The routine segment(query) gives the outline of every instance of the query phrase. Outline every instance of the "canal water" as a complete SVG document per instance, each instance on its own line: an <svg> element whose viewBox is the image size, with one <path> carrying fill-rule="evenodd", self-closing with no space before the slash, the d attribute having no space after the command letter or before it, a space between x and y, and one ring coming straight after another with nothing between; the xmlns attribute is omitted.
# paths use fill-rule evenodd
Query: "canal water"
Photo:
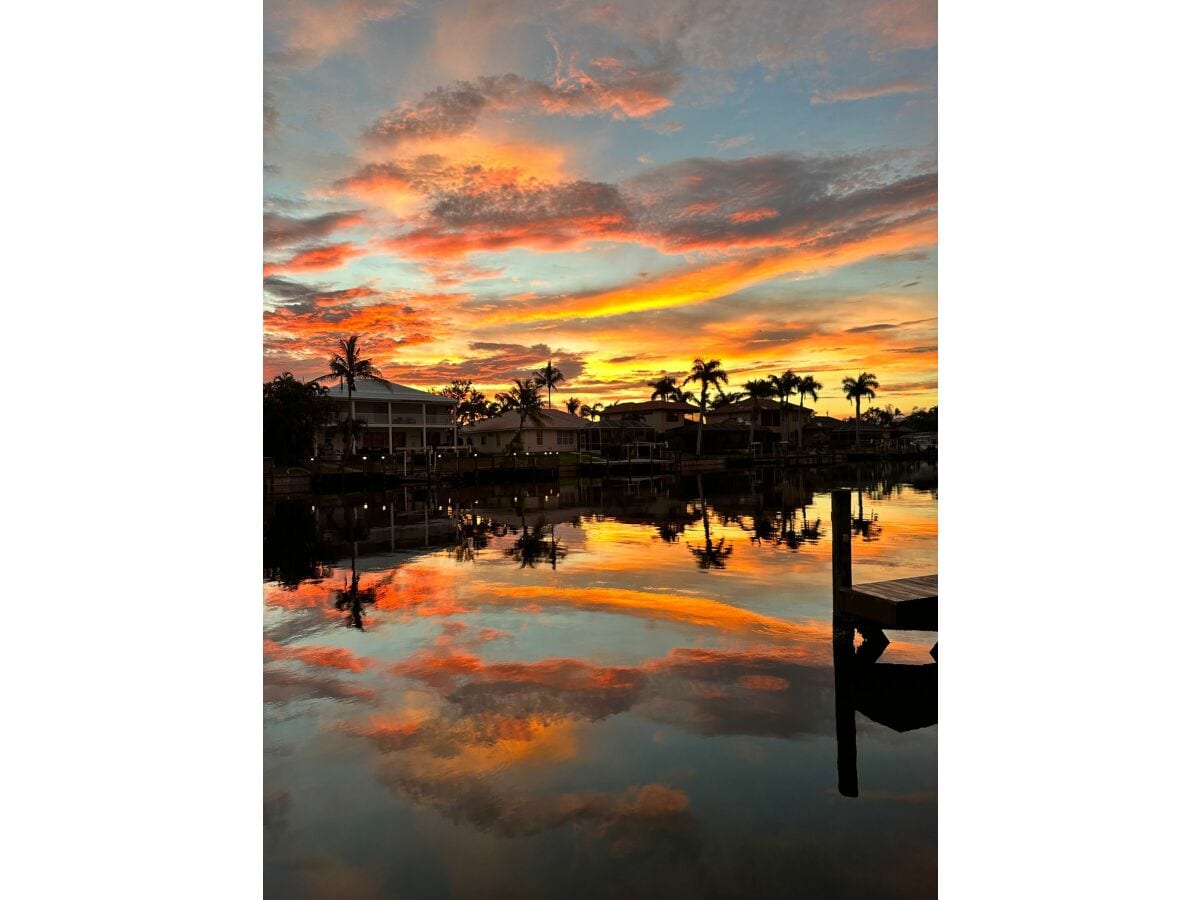
<svg viewBox="0 0 1200 900"><path fill-rule="evenodd" d="M936 634L896 632L873 670L928 673L917 693L886 690L836 727L830 596L830 489L852 489L854 580L863 583L937 571L937 471L931 464L775 473L724 473L668 482L488 486L270 501L264 521L264 891L269 898L902 898L935 896L937 819Z"/></svg>

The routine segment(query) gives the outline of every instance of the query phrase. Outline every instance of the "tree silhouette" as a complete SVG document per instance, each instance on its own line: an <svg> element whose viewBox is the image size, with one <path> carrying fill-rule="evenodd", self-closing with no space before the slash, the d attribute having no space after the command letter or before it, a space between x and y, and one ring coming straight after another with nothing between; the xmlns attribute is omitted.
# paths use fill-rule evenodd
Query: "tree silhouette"
<svg viewBox="0 0 1200 900"><path fill-rule="evenodd" d="M552 409L552 392L558 384L565 380L564 374L548 360L546 366L534 372L534 382L537 387L545 387L547 391L547 407Z"/></svg>
<svg viewBox="0 0 1200 900"><path fill-rule="evenodd" d="M720 360L712 359L706 362L697 357L694 361L693 368L683 384L694 382L700 385L701 391L699 403L700 411L697 433L696 456L702 455L702 435L709 388L713 386L718 386L722 383L728 383L727 373L722 369Z"/></svg>
<svg viewBox="0 0 1200 900"><path fill-rule="evenodd" d="M823 388L823 384L815 380L814 376L810 375L799 377L796 383L796 391L798 395L800 411L797 433L797 444L798 448L802 447L803 441L802 433L804 422L804 399L806 395L811 397L814 403L819 399L817 392Z"/></svg>
<svg viewBox="0 0 1200 900"><path fill-rule="evenodd" d="M855 405L855 442L856 448L860 443L860 435L859 431L861 415L861 398L867 397L869 403L876 395L874 389L879 388L879 382L873 373L862 372L857 378L844 377L842 386L847 399L853 401Z"/></svg>
<svg viewBox="0 0 1200 900"><path fill-rule="evenodd" d="M787 439L787 413L789 405L788 399L796 390L800 382L799 378L793 370L789 369L780 375L773 375L769 377L769 381L781 403L781 436L785 442Z"/></svg>
<svg viewBox="0 0 1200 900"><path fill-rule="evenodd" d="M338 380L346 385L349 401L349 411L348 420L353 423L355 415L353 394L358 381L371 381L390 386L383 378L381 372L375 367L370 359L362 358L357 334L339 340L340 354L336 352L329 362L330 372L318 377L318 380ZM349 434L348 456L354 454L356 450L354 428L352 423L348 428Z"/></svg>
<svg viewBox="0 0 1200 900"><path fill-rule="evenodd" d="M546 417L542 410L544 402L541 397L538 388L533 379L516 379L513 386L505 395L510 403L509 408L518 412L520 422L518 431L514 441L514 446L519 449L523 446L523 432L527 419L540 426L545 423Z"/></svg>

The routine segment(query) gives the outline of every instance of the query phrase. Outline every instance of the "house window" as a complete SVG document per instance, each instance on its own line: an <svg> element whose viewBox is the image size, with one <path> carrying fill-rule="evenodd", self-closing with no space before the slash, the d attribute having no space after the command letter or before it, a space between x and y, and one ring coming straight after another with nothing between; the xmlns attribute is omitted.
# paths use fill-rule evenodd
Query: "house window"
<svg viewBox="0 0 1200 900"><path fill-rule="evenodd" d="M572 432L556 431L557 439L557 444L561 446L568 446L573 444Z"/></svg>
<svg viewBox="0 0 1200 900"><path fill-rule="evenodd" d="M539 446L543 445L544 433L543 429L538 429L536 432L536 442Z"/></svg>

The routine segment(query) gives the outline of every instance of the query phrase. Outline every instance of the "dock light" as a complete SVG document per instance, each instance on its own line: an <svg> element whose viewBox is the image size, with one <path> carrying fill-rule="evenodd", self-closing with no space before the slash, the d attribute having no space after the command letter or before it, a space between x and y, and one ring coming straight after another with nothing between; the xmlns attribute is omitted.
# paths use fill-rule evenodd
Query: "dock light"
<svg viewBox="0 0 1200 900"><path fill-rule="evenodd" d="M368 504L364 504L363 507L364 509L368 509L369 508Z"/></svg>
<svg viewBox="0 0 1200 900"><path fill-rule="evenodd" d="M362 457L363 461L366 461L368 457L364 456Z"/></svg>
<svg viewBox="0 0 1200 900"><path fill-rule="evenodd" d="M316 509L315 505L311 506L310 507L310 511L315 511Z"/></svg>
<svg viewBox="0 0 1200 900"><path fill-rule="evenodd" d="M386 505L382 505L381 508L384 511L388 510Z"/></svg>

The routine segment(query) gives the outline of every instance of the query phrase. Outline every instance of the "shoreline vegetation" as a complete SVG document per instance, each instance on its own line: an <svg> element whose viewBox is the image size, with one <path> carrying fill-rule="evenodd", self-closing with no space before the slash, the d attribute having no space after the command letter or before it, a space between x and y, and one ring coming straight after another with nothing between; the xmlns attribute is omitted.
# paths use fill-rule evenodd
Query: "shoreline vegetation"
<svg viewBox="0 0 1200 900"><path fill-rule="evenodd" d="M791 369L762 378L751 378L730 390L730 376L719 359L696 358L690 371L645 382L646 396L610 403L569 395L556 413L578 417L583 427L602 425L617 436L609 445L631 442L665 443L666 431L654 429L640 410L647 400L671 405L684 426L694 426L694 448L672 447L673 469L703 458L733 460L748 458L785 463L829 464L854 458L896 458L936 451L937 407L914 407L906 413L889 404L873 405L882 383L873 371L842 377L841 390L854 413L841 419L814 414L825 386L812 374L801 374ZM355 412L355 394L362 382L388 383L380 369L365 354L361 335L350 335L340 340L326 373L304 382L287 371L264 384L264 455L273 469L299 467L319 475L318 436L325 432L342 437L341 469L368 472L369 466L347 465L380 460L386 473L388 458L406 457L415 470L418 459L427 474L435 469L434 452L457 458L469 449L476 460L481 455L515 457L532 453L580 465L593 454L527 450L521 438L529 427L543 428L567 377L549 358L545 365L488 398L470 379L456 379L431 394L453 400L454 446L410 448L400 453L382 454L374 448L360 460L358 446L369 423ZM519 426L508 444L486 453L465 442L460 430L515 411ZM729 425L746 430L746 447L705 449L705 431ZM347 392L348 414L343 417L324 382L335 382ZM933 437L905 454L899 439L914 434ZM853 444L836 446L832 437L852 427ZM817 442L812 448L805 445L814 431ZM873 437L864 446L864 425Z"/></svg>

